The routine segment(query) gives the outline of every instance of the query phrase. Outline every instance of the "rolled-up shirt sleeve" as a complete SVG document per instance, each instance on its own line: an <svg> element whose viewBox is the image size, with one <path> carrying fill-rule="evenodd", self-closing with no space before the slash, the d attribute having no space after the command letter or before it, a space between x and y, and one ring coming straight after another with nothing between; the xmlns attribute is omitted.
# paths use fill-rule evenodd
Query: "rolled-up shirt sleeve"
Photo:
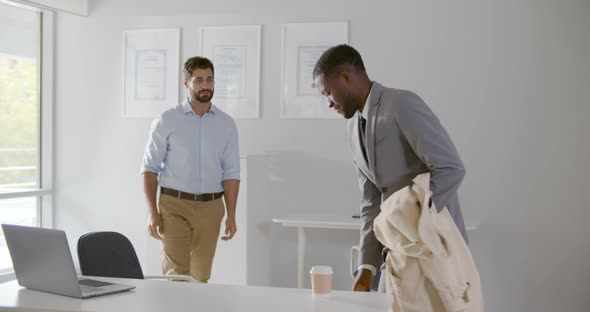
<svg viewBox="0 0 590 312"><path fill-rule="evenodd" d="M225 148L222 159L222 181L235 179L236 180L240 180L240 169L239 148L239 144L237 128L234 122L232 120L232 127L228 142Z"/></svg>
<svg viewBox="0 0 590 312"><path fill-rule="evenodd" d="M151 128L146 148L145 149L141 171L141 174L148 172L152 172L159 175L162 169L163 163L166 157L167 149L167 136L161 115L152 122Z"/></svg>

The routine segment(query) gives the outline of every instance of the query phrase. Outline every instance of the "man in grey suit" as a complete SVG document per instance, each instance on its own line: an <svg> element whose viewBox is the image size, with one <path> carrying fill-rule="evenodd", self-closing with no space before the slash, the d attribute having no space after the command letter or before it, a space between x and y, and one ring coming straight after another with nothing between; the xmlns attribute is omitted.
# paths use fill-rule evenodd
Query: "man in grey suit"
<svg viewBox="0 0 590 312"><path fill-rule="evenodd" d="M361 222L359 271L353 285L354 291L370 291L373 278L382 261L382 247L373 233L373 220L379 214L381 203L396 191L412 183L412 179L420 173L431 172L431 187L434 203L438 211L447 207L463 237L467 241L463 218L459 205L457 190L464 176L465 172L462 162L449 136L437 118L420 97L410 91L388 88L370 80L367 74L360 54L353 48L347 45L339 45L329 49L322 54L314 68L313 76L316 87L327 97L329 106L348 119L347 130L348 140L358 174L358 181L361 192L360 211Z"/></svg>

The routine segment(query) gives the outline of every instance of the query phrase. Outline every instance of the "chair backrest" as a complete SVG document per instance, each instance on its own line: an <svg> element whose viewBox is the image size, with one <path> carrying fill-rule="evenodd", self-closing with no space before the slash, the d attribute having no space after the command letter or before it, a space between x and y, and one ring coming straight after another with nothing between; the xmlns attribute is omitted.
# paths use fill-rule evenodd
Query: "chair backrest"
<svg viewBox="0 0 590 312"><path fill-rule="evenodd" d="M77 247L81 273L88 276L96 276L126 278L144 279L142 269L132 244L124 235L116 232L91 232L80 237L78 241Z"/></svg>

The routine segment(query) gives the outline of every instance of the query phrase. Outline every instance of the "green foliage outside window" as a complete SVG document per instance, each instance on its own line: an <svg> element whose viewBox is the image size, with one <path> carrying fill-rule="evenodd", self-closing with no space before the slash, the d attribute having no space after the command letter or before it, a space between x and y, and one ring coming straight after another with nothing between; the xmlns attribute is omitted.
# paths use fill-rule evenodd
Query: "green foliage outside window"
<svg viewBox="0 0 590 312"><path fill-rule="evenodd" d="M37 64L35 60L0 55L0 188L34 187L36 183L37 167L37 154L39 130L38 123L37 68Z"/></svg>

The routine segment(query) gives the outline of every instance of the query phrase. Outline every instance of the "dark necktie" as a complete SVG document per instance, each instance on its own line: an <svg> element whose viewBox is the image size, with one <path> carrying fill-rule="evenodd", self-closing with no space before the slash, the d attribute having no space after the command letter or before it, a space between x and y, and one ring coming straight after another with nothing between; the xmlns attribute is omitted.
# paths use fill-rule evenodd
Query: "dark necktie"
<svg viewBox="0 0 590 312"><path fill-rule="evenodd" d="M359 125L360 143L362 151L365 161L367 161L367 158L365 144L365 135L366 123L366 119L360 115L359 120Z"/></svg>

